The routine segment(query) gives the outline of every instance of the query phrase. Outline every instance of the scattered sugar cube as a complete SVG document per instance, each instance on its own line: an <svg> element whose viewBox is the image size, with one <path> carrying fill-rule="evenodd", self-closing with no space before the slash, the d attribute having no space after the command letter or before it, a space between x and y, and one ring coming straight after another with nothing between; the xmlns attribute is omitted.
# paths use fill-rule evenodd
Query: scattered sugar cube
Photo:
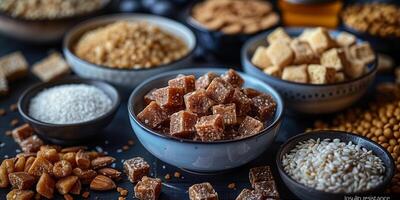
<svg viewBox="0 0 400 200"><path fill-rule="evenodd" d="M149 165L143 158L139 157L135 157L124 161L123 164L124 170L130 182L134 183L139 181L144 176L148 175L149 173L150 167Z"/></svg>
<svg viewBox="0 0 400 200"><path fill-rule="evenodd" d="M261 194L256 192L257 191L247 189L243 189L236 199L237 200L260 200L264 199L262 195Z"/></svg>
<svg viewBox="0 0 400 200"><path fill-rule="evenodd" d="M201 183L192 185L189 189L189 196L190 200L218 200L218 195L210 183L206 182L205 183Z"/></svg>
<svg viewBox="0 0 400 200"><path fill-rule="evenodd" d="M0 69L6 77L8 81L12 81L23 77L27 75L28 73L28 64L25 58L22 54L21 52L15 52L4 56L0 58Z"/></svg>
<svg viewBox="0 0 400 200"><path fill-rule="evenodd" d="M261 166L259 167L251 168L249 174L249 179L251 184L254 189L256 185L256 183L263 181L272 181L274 180L270 166Z"/></svg>
<svg viewBox="0 0 400 200"><path fill-rule="evenodd" d="M134 186L135 197L141 200L156 200L158 199L162 189L162 183L160 179L156 178L150 178L146 176L145 176Z"/></svg>
<svg viewBox="0 0 400 200"><path fill-rule="evenodd" d="M291 38L282 27L280 27L276 29L271 33L267 36L267 40L270 45L276 42L282 42L289 43L291 42Z"/></svg>
<svg viewBox="0 0 400 200"><path fill-rule="evenodd" d="M267 54L271 61L273 65L280 67L284 67L287 66L293 62L294 55L293 52L288 43L282 42L275 42L270 45L267 50Z"/></svg>
<svg viewBox="0 0 400 200"><path fill-rule="evenodd" d="M320 65L312 64L308 66L308 70L309 82L313 84L323 84L334 83L335 81L336 70L333 68Z"/></svg>
<svg viewBox="0 0 400 200"><path fill-rule="evenodd" d="M272 63L267 54L267 48L262 46L259 46L256 50L252 57L251 62L256 66L262 69L265 69L271 66L272 64Z"/></svg>
<svg viewBox="0 0 400 200"><path fill-rule="evenodd" d="M300 65L298 66L289 66L284 68L282 75L282 79L284 80L301 83L307 83L308 81L307 69L307 65Z"/></svg>
<svg viewBox="0 0 400 200"><path fill-rule="evenodd" d="M254 188L255 192L259 193L260 194L265 198L270 198L279 199L279 192L278 192L276 184L274 180L270 180L272 181L263 181L257 182L254 184Z"/></svg>
<svg viewBox="0 0 400 200"><path fill-rule="evenodd" d="M34 130L28 125L30 124L24 124L16 128L12 131L12 136L15 142L17 143L21 143L21 142L34 134Z"/></svg>
<svg viewBox="0 0 400 200"><path fill-rule="evenodd" d="M348 64L348 62L345 53L342 49L333 48L323 53L320 59L320 61L321 65L334 68L336 71L340 71L344 69Z"/></svg>
<svg viewBox="0 0 400 200"><path fill-rule="evenodd" d="M43 81L46 82L55 80L69 73L70 71L69 65L67 63L59 53L55 52L50 55L44 59L34 64L32 68L32 72Z"/></svg>

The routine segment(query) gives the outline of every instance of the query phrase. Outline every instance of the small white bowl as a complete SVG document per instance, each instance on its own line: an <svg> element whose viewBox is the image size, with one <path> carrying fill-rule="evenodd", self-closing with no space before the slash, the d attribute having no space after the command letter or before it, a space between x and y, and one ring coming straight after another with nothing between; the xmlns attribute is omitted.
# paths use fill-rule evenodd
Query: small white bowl
<svg viewBox="0 0 400 200"><path fill-rule="evenodd" d="M266 32L258 35L251 39L243 46L241 54L241 61L245 72L273 86L283 97L288 108L301 113L310 114L324 114L336 112L346 108L350 106L361 98L365 94L369 87L374 81L377 69L377 60L368 65L368 71L361 77L343 82L323 85L297 83L284 80L266 74L260 69L251 63L251 58L257 47L265 45L266 41L265 39L270 32ZM286 32L292 37L300 35L303 32L304 28L285 28ZM330 33L335 38L339 33L339 31L331 30ZM358 43L362 42L359 38Z"/></svg>
<svg viewBox="0 0 400 200"><path fill-rule="evenodd" d="M194 50L197 44L195 34L188 28L180 23L167 18L152 15L142 14L117 14L98 17L81 23L74 27L66 36L64 40L63 49L64 54L73 71L78 75L82 77L96 79L104 80L123 87L129 88L133 88L135 87L146 79L163 72L183 68L188 66L192 58ZM158 26L162 29L182 39L188 48L188 53L183 57L168 64L157 66L147 69L117 69L91 63L80 58L73 53L72 48L80 37L87 31L121 20L126 21L145 21Z"/></svg>

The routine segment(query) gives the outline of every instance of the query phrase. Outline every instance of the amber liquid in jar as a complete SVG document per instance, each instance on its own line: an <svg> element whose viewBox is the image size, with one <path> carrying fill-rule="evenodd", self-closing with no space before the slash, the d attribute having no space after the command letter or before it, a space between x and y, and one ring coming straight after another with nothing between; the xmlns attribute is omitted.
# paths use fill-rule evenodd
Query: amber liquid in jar
<svg viewBox="0 0 400 200"><path fill-rule="evenodd" d="M339 13L342 7L343 3L341 0L279 0L278 5L282 12L282 19L285 26L321 26L329 28L335 28L339 23Z"/></svg>

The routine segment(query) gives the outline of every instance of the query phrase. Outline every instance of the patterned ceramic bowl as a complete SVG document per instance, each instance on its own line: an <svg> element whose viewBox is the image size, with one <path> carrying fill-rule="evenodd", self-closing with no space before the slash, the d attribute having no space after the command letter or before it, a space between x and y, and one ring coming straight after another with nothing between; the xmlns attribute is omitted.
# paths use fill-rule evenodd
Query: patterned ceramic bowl
<svg viewBox="0 0 400 200"><path fill-rule="evenodd" d="M289 108L302 113L313 114L333 113L348 107L361 98L373 82L376 74L377 68L376 60L371 64L368 65L368 71L361 77L351 80L339 83L319 85L296 83L283 80L266 74L260 69L251 63L251 58L258 46L265 45L266 40L265 39L270 32L268 32L256 36L247 42L242 49L241 59L245 72L269 84L279 91ZM303 32L304 28L287 28L286 32L293 37L299 35ZM338 35L340 31L330 31L330 34L334 37ZM358 44L363 41L357 40Z"/></svg>
<svg viewBox="0 0 400 200"><path fill-rule="evenodd" d="M194 33L188 28L182 24L166 18L152 15L142 14L119 14L113 15L99 17L83 22L72 29L65 37L63 47L64 55L75 73L81 77L98 79L107 81L126 88L133 88L135 87L146 79L166 71L170 71L176 69L180 69L188 66L193 54L193 52L197 44ZM161 65L150 69L119 69L93 64L81 59L74 54L71 49L78 39L86 32L101 26L112 23L119 20L130 21L145 21L149 23L157 25L166 31L172 33L183 40L188 47L189 50L187 55L175 61L165 65Z"/></svg>
<svg viewBox="0 0 400 200"><path fill-rule="evenodd" d="M138 86L132 93L128 102L128 108L130 120L133 129L140 142L148 151L161 160L177 167L193 171L206 173L230 169L241 166L256 158L272 144L278 132L282 120L283 108L283 102L277 92L270 86L254 78L244 74L241 74L245 82L245 87L255 88L263 92L270 94L277 103L277 109L274 117L271 123L259 134L240 139L228 140L212 142L204 142L172 137L156 132L146 127L137 119L137 115L144 107L143 97L152 89L163 87L167 84L168 80L175 78L178 74L192 74L198 77L208 72L214 72L218 74L226 73L226 69L210 68L195 69L181 70L161 74L146 81Z"/></svg>

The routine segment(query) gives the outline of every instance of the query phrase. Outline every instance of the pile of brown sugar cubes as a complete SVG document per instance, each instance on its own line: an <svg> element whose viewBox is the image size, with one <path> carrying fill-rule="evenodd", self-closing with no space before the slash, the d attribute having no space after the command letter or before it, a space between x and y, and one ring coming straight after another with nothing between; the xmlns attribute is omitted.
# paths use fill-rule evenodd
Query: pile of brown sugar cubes
<svg viewBox="0 0 400 200"><path fill-rule="evenodd" d="M241 138L256 134L263 130L265 126L273 117L276 109L276 103L271 96L250 88L241 88L245 82L240 75L235 71L231 69L224 74L220 76L210 72L196 79L194 75L179 75L174 79L167 81L169 86L151 91L143 98L147 105L137 116L140 121L145 125L154 130L173 137L191 139L201 141L214 141Z"/></svg>
<svg viewBox="0 0 400 200"><path fill-rule="evenodd" d="M332 37L327 29L321 28L307 29L298 37L292 38L287 34L283 28L277 28L267 36L268 47L263 46L259 46L252 57L251 62L267 74L284 80L298 83L319 84L328 84L341 82L355 79L360 77L368 71L367 65L375 60L375 55L368 42L357 44L356 37L350 33L344 32L339 33L336 37Z"/></svg>

